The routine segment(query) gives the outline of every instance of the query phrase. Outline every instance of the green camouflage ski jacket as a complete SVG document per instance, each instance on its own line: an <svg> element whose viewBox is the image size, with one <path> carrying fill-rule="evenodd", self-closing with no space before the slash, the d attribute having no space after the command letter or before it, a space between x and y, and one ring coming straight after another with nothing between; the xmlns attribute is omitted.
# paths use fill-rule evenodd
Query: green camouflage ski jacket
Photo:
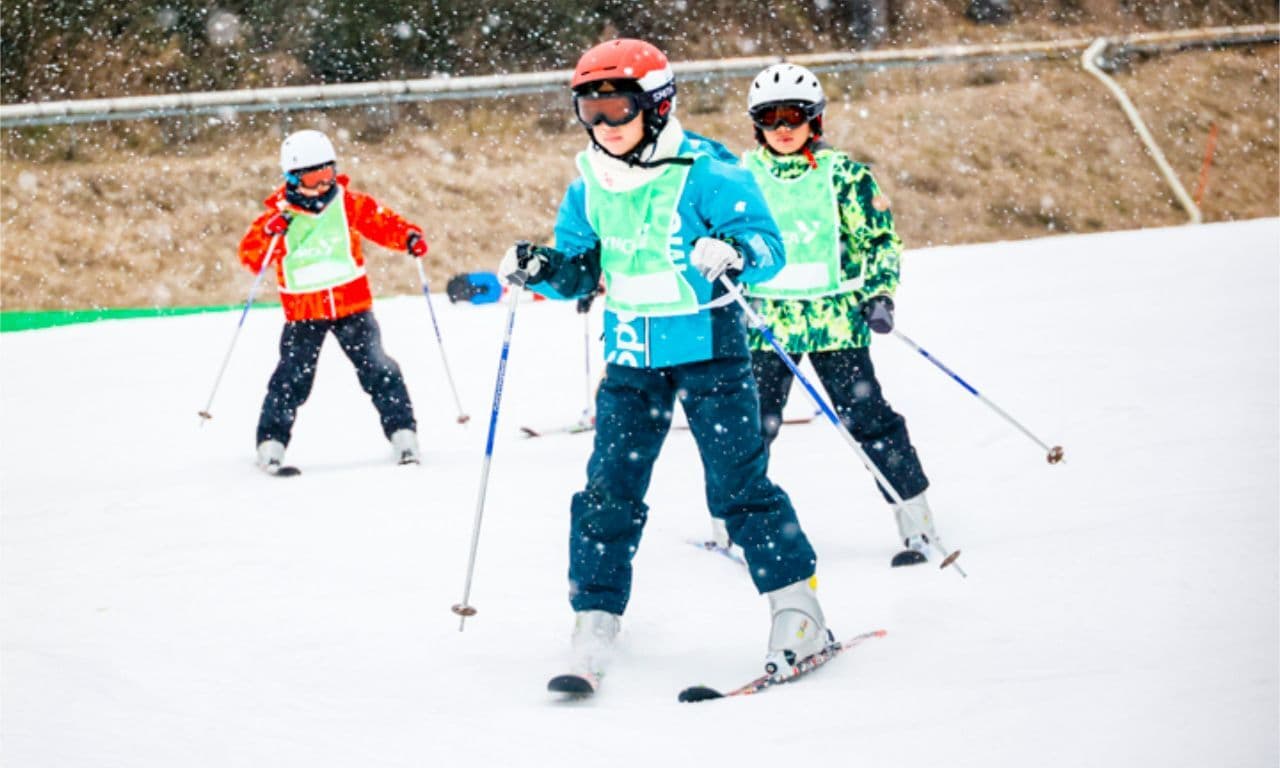
<svg viewBox="0 0 1280 768"><path fill-rule="evenodd" d="M889 202L866 165L856 162L845 153L820 145L817 155L834 154L834 185L839 208L842 279L863 278L862 289L812 300L783 300L753 299L754 304L784 349L794 354L864 347L870 343L870 330L859 314L858 306L866 298L877 295L893 295L898 285L902 243L894 228ZM794 179L812 170L803 154L779 156L762 147L757 149L771 175L780 179ZM751 350L770 350L770 346L761 333L753 330L750 335Z"/></svg>

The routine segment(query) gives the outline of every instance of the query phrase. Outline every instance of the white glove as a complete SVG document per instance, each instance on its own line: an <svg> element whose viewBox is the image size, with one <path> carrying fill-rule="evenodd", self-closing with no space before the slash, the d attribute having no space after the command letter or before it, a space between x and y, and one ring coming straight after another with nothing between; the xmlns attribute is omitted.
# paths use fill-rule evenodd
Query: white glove
<svg viewBox="0 0 1280 768"><path fill-rule="evenodd" d="M540 271L543 261L541 257L532 253L532 247L528 242L522 241L508 248L498 265L497 274L500 280L507 283L520 284L531 282L533 277ZM523 279L512 281L518 272L523 274Z"/></svg>
<svg viewBox="0 0 1280 768"><path fill-rule="evenodd" d="M703 237L696 241L690 257L692 265L709 281L713 283L730 269L740 270L744 264L743 257L733 246L726 242L715 238Z"/></svg>

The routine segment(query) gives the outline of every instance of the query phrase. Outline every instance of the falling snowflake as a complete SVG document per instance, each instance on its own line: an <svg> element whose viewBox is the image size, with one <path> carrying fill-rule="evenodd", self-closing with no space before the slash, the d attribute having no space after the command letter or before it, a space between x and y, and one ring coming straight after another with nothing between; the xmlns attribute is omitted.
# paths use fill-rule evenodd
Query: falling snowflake
<svg viewBox="0 0 1280 768"><path fill-rule="evenodd" d="M218 11L211 14L206 25L206 33L209 41L215 45L224 47L233 45L240 40L240 22L239 17L229 11Z"/></svg>

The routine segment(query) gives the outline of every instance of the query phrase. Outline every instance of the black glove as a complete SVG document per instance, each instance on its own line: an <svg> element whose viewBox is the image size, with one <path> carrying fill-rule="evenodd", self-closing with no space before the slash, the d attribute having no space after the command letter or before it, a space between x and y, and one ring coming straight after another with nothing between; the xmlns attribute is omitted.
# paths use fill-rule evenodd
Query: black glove
<svg viewBox="0 0 1280 768"><path fill-rule="evenodd" d="M880 334L890 333L894 327L894 303L890 297L883 295L877 295L863 302L860 306L859 310L862 317L873 331Z"/></svg>

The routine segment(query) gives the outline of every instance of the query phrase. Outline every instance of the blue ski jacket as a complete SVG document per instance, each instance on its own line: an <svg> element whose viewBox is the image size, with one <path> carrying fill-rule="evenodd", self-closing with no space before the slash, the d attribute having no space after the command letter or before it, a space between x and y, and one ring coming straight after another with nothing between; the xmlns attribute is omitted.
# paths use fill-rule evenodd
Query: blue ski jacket
<svg viewBox="0 0 1280 768"><path fill-rule="evenodd" d="M694 289L701 306L726 297L723 285L707 282L689 261L689 254L698 238L711 237L731 243L741 254L745 263L738 280L749 284L770 279L786 263L781 235L755 179L722 144L685 130L678 155L693 160L677 208L679 233L672 237L670 251L674 264ZM747 356L746 336L739 305L730 301L689 314L670 316L624 315L605 308L604 341L606 363L642 368L659 368L718 358ZM600 243L605 233L594 232L587 216L587 184L581 176L571 183L560 205L555 228L555 249L540 249L548 261L528 289L552 299L571 299L594 293L601 279Z"/></svg>

